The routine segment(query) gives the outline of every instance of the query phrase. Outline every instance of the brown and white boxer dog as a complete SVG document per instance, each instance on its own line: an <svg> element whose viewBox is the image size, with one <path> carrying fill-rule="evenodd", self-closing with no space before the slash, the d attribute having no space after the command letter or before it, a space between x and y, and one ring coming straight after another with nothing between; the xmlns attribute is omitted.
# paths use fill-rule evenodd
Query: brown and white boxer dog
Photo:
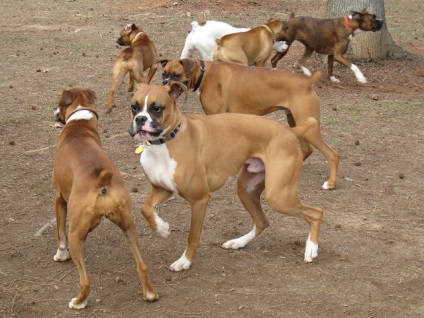
<svg viewBox="0 0 424 318"><path fill-rule="evenodd" d="M308 117L313 117L316 121L311 128L300 133L299 139L305 160L312 152L312 145L325 155L330 167L330 174L328 179L323 185L323 189L334 189L336 182L339 159L339 154L325 142L320 130L320 101L312 86L322 77L322 72L316 72L310 77L279 69L273 70L262 68L255 68L237 65L232 63L222 63L214 61L205 62L188 59L180 60L160 60L163 67L163 84L167 84L170 80L183 82L189 89L198 90L200 95L200 101L206 114L214 114L227 112L260 115L268 114L277 110L282 110L286 112L288 122L291 127L301 127L305 125Z"/></svg>
<svg viewBox="0 0 424 318"><path fill-rule="evenodd" d="M132 120L129 132L134 138L147 144L141 154L140 162L153 188L142 206L142 213L154 230L164 237L169 235L169 225L153 209L176 192L191 204L191 222L187 247L179 259L169 267L175 272L190 268L199 244L205 213L211 193L222 187L230 177L238 175L237 182L237 193L241 201L253 219L253 229L244 236L230 240L223 244L223 248L232 249L242 248L263 231L269 224L260 204L260 196L263 191L270 207L277 212L306 219L310 227L310 233L307 239L304 257L305 262L312 262L317 255L320 226L323 214L322 210L302 204L298 196L299 179L302 168L302 156L296 136L288 126L270 118L245 114L189 115L183 116L177 106L176 102L182 90L186 92L187 87L178 81L166 86L139 84L131 103ZM307 120L314 123L314 117Z"/></svg>
<svg viewBox="0 0 424 318"><path fill-rule="evenodd" d="M218 39L212 52L212 61L229 62L247 66L263 66L271 54L273 49L273 43L284 39L287 26L286 21L276 20L272 20L268 22L245 32L234 33L225 35ZM287 48L285 42L284 45L283 53Z"/></svg>
<svg viewBox="0 0 424 318"><path fill-rule="evenodd" d="M97 127L98 117L94 102L96 95L91 89L73 88L68 90L64 90L59 101L59 106L55 112L56 119L62 121L65 125L59 137L54 163L53 180L56 193L55 204L57 227L57 238L58 248L53 260L58 261L65 261L72 257L80 275L80 294L69 303L70 308L81 309L86 307L90 288L90 281L86 270L84 256L84 243L89 232L96 228L103 218L108 218L122 230L136 261L137 268L143 289L143 298L148 301L156 300L158 296L149 278L147 267L143 261L141 255L138 238L131 211L131 198L118 169L111 161L101 147ZM66 235L66 218L68 214L69 220L69 236Z"/></svg>
<svg viewBox="0 0 424 318"><path fill-rule="evenodd" d="M154 45L150 40L145 32L140 27L133 24L129 24L120 32L120 36L117 40L117 43L122 46L128 46L119 55L113 66L113 78L111 90L110 90L105 112L109 114L112 110L117 89L122 83L127 73L129 73L128 93L134 91L134 80L138 83L149 83L157 70L157 62L156 64L157 54L156 49ZM149 70L147 77L145 79L143 72L147 70L148 68Z"/></svg>
<svg viewBox="0 0 424 318"><path fill-rule="evenodd" d="M337 78L333 76L333 68L334 60L351 69L359 82L366 83L367 81L365 77L356 65L347 60L344 55L347 51L351 37L363 31L370 31L375 32L380 30L383 26L383 20L377 18L375 14L369 14L365 9L360 12L353 11L347 16L334 19L321 19L309 17L294 17L293 12L288 21L288 28L285 33L285 40L288 46L287 50L283 52L277 52L271 60L272 67L276 67L278 61L286 55L292 43L297 40L304 44L305 50L303 55L297 64L307 76L312 73L304 65L309 56L315 51L320 54L328 55L328 77L335 82L340 82Z"/></svg>

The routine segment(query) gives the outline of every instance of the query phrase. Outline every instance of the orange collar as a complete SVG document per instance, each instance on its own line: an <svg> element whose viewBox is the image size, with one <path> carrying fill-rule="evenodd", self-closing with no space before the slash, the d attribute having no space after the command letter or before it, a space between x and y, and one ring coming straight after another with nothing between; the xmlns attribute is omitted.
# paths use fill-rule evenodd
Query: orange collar
<svg viewBox="0 0 424 318"><path fill-rule="evenodd" d="M352 34L353 36L354 30L350 24L348 16L345 16L345 20L344 18L347 27L351 34Z"/></svg>

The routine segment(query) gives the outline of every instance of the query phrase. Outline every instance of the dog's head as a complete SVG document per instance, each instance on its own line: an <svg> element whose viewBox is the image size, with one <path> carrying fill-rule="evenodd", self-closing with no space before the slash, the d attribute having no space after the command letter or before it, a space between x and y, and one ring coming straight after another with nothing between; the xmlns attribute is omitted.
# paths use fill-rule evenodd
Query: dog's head
<svg viewBox="0 0 424 318"><path fill-rule="evenodd" d="M165 59L157 62L161 63L163 70L162 74L163 84L164 86L172 81L176 82L180 82L187 86L190 83L192 75L196 65L196 61L192 59L169 60Z"/></svg>
<svg viewBox="0 0 424 318"><path fill-rule="evenodd" d="M285 40L286 32L289 26L287 21L278 20L274 19L269 19L266 25L272 30L273 34L273 40L278 41L283 41Z"/></svg>
<svg viewBox="0 0 424 318"><path fill-rule="evenodd" d="M90 108L95 112L96 110L95 102L96 96L95 92L90 89L76 87L67 90L63 90L62 94L59 101L59 105L55 108L54 113L55 119L65 124L70 115L79 107Z"/></svg>
<svg viewBox="0 0 424 318"><path fill-rule="evenodd" d="M134 24L127 24L124 29L120 31L120 36L117 40L116 42L121 46L131 46L132 42L132 41L136 36L138 34L143 31L142 29Z"/></svg>
<svg viewBox="0 0 424 318"><path fill-rule="evenodd" d="M152 141L164 138L169 133L180 123L182 115L176 105L176 101L180 95L181 90L187 92L187 88L181 82L172 82L165 86L150 85L142 83L138 85L138 89L133 96L131 106L132 122L129 130L129 134L136 139L142 141Z"/></svg>
<svg viewBox="0 0 424 318"><path fill-rule="evenodd" d="M351 24L356 22L356 26L352 24L352 27L354 27L358 28L363 31L370 31L375 32L381 30L384 24L383 20L378 18L375 14L371 14L364 9L363 10L359 12L355 11L350 12L349 17L351 20Z"/></svg>

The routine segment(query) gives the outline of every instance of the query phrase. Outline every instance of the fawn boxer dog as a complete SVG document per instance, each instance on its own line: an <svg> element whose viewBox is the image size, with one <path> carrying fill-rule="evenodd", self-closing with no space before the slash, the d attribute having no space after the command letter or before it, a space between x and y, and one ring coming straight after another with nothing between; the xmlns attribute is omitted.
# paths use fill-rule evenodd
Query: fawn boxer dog
<svg viewBox="0 0 424 318"><path fill-rule="evenodd" d="M202 60L211 60L211 55L217 39L227 34L249 31L249 28L238 28L224 22L211 20L203 22L191 21L192 30L188 34L186 38L184 47L181 54L181 59L186 58L191 58L194 51L198 50L202 56ZM272 50L280 52L288 48L284 41L274 41Z"/></svg>
<svg viewBox="0 0 424 318"><path fill-rule="evenodd" d="M360 12L352 12L347 16L334 19L320 19L309 17L294 17L293 12L288 21L288 28L285 33L285 39L289 49L293 42L297 40L304 44L305 50L303 55L297 64L307 76L312 73L304 65L309 56L315 51L320 54L328 55L328 75L331 80L335 82L340 82L337 78L333 76L333 68L334 60L351 69L354 73L357 80L362 83L368 82L365 77L356 65L347 60L344 56L347 50L351 38L356 34L363 31L370 31L375 32L380 30L383 26L383 21L377 18L375 14L370 14L365 9ZM271 58L271 64L275 68L279 60L287 54L288 50L282 52L278 52Z"/></svg>
<svg viewBox="0 0 424 318"><path fill-rule="evenodd" d="M229 34L223 36L217 40L212 53L212 60L223 62L231 62L247 66L263 66L271 54L273 49L273 42L284 40L287 27L286 21L274 20L269 21L269 22L245 32ZM284 49L288 49L286 45Z"/></svg>
<svg viewBox="0 0 424 318"><path fill-rule="evenodd" d="M302 166L302 154L299 148L296 136L288 126L270 118L246 114L182 115L177 106L176 102L181 90L187 92L187 87L178 81L166 86L139 84L131 103L132 120L129 132L131 136L147 144L141 153L140 162L148 179L152 185L152 189L142 207L142 213L149 223L152 229L166 238L169 234L169 225L153 209L176 192L191 204L191 222L187 247L180 258L170 266L171 270L178 271L190 268L196 251L200 243L200 237L207 205L212 193L222 187L230 177L238 174L237 183L237 194L254 221L252 230L244 236L230 240L223 244L223 248L232 249L242 248L263 231L269 224L260 204L261 193L265 190L265 197L273 210L285 214L303 218L309 223L310 233L307 239L304 257L304 262L312 262L317 255L320 226L323 214L322 210L302 204L298 196L298 187ZM303 128L295 127L294 132L310 129L306 124ZM307 120L312 123L317 120L311 117Z"/></svg>
<svg viewBox="0 0 424 318"><path fill-rule="evenodd" d="M137 270L142 283L144 299L148 301L156 300L158 296L149 278L147 267L143 261L141 255L138 238L131 211L131 198L118 169L111 161L101 147L97 127L98 116L94 102L96 95L92 90L80 88L74 88L63 91L60 99L59 106L55 112L56 119L62 121L65 125L59 137L54 163L53 180L56 193L55 202L58 250L53 260L58 261L65 261L72 257L80 275L80 292L78 297L72 299L69 304L70 308L81 309L86 307L90 288L90 281L86 270L84 256L84 244L87 236L101 221L104 217L109 219L122 230L136 261ZM69 218L69 238L66 234L66 221L67 213Z"/></svg>
<svg viewBox="0 0 424 318"><path fill-rule="evenodd" d="M325 142L320 130L320 102L312 86L321 78L322 72L316 72L311 77L278 69L274 70L241 66L231 63L223 63L211 61L206 62L189 59L173 60L160 60L163 67L163 83L165 84L171 81L180 81L187 85L188 89L199 90L201 104L206 114L213 114L226 112L243 113L258 115L264 115L280 109L285 110L290 127L302 127L307 121L308 116L316 119L315 124L310 129L300 133L300 144L305 159L313 152L310 144L324 154L330 166L330 176L323 186L324 189L331 189L335 187L339 160L339 154Z"/></svg>
<svg viewBox="0 0 424 318"><path fill-rule="evenodd" d="M157 62L156 64L157 54L156 49L154 45L150 40L147 35L140 27L133 24L129 24L120 32L120 36L117 40L117 43L122 46L128 46L119 55L113 66L113 77L111 90L110 90L105 112L110 114L114 103L114 99L118 88L122 83L127 73L129 73L128 93L134 91L134 80L138 83L149 83L157 70ZM147 77L145 78L143 74L148 68L149 70Z"/></svg>

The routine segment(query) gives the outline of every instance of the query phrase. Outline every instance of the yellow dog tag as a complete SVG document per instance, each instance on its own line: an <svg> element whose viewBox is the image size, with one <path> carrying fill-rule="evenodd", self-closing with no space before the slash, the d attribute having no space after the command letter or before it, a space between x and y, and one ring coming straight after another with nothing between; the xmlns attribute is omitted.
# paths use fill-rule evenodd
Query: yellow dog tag
<svg viewBox="0 0 424 318"><path fill-rule="evenodd" d="M137 147L135 151L136 154L139 154L143 152L144 148L141 144L140 146Z"/></svg>

